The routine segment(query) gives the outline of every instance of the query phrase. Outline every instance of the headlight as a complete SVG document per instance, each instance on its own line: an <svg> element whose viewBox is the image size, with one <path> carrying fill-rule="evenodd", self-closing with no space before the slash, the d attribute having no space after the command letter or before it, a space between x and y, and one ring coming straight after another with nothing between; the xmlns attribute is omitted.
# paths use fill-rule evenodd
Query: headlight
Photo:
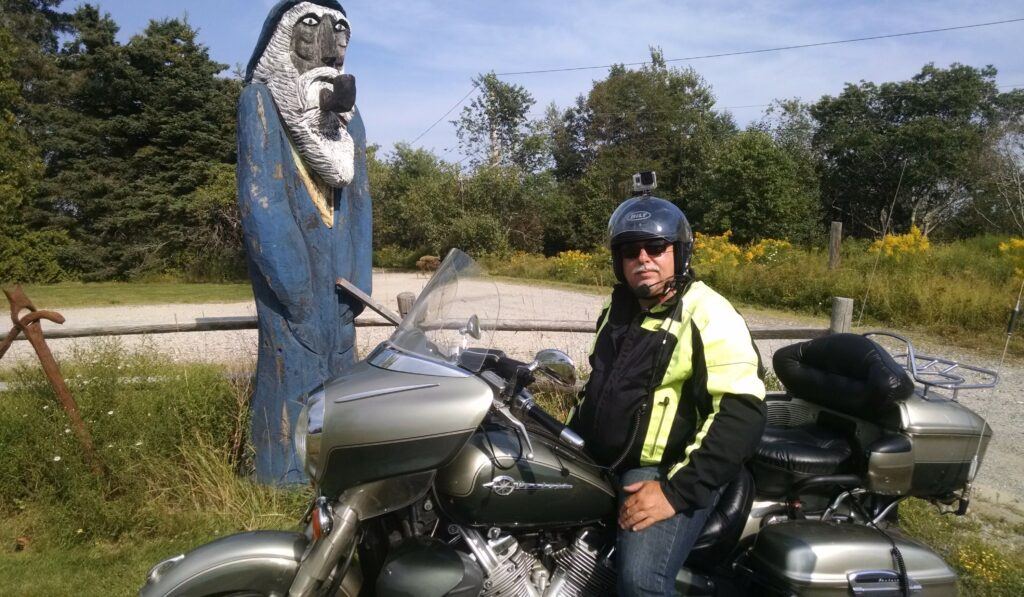
<svg viewBox="0 0 1024 597"><path fill-rule="evenodd" d="M320 449L326 401L325 394L323 388L319 388L309 395L298 419L294 436L295 440L295 448L305 470L311 479L315 480L320 469Z"/></svg>

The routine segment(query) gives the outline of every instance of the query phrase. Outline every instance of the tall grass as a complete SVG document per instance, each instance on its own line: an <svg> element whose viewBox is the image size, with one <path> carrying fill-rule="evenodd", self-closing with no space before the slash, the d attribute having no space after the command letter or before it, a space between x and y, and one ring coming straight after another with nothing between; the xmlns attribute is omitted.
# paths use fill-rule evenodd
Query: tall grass
<svg viewBox="0 0 1024 597"><path fill-rule="evenodd" d="M99 457L110 473L98 479L86 464L65 412L60 408L38 366L25 365L2 374L10 389L0 396L0 517L6 518L5 531L30 537L33 545L66 546L102 541L177 536L186 528L189 532L289 526L301 515L304 491L288 492L255 485L245 477L250 461L246 449L249 391L247 374L229 378L222 367L173 364L156 353L129 354L113 342L66 360L62 369L93 439Z"/></svg>
<svg viewBox="0 0 1024 597"><path fill-rule="evenodd" d="M984 237L946 243L932 243L929 249L914 254L871 252L869 242L850 239L842 244L842 265L835 271L827 270L828 252L819 248L778 247L764 254L731 245L720 237L711 237L712 241L699 245L693 257L696 274L731 299L756 305L827 316L833 296L843 296L855 299L855 317L890 327L922 329L947 336L984 334L1001 335L1021 284L1021 264L998 248L1002 238ZM607 287L614 282L607 250L590 253L568 252L552 257L523 254L482 257L487 269L493 274L525 278L548 279Z"/></svg>

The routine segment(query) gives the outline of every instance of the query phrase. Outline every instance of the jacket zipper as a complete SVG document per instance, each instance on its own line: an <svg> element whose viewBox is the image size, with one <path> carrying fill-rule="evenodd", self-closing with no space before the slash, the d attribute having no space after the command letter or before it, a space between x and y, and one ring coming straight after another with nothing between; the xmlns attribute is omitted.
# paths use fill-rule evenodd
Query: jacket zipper
<svg viewBox="0 0 1024 597"><path fill-rule="evenodd" d="M637 439L642 418L646 412L648 402L645 400L637 410L634 415L633 426L629 439L626 443L622 453L616 459L609 468L614 471L618 468L627 457L630 452Z"/></svg>

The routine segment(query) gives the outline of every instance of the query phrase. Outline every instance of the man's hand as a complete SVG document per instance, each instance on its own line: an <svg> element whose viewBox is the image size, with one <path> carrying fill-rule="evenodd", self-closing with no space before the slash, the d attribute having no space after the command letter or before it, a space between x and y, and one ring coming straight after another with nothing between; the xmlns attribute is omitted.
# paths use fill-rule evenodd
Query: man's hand
<svg viewBox="0 0 1024 597"><path fill-rule="evenodd" d="M658 480L648 480L629 485L622 488L627 492L633 494L626 499L621 508L619 515L619 525L623 530L640 531L658 522L672 517L676 512L665 496Z"/></svg>

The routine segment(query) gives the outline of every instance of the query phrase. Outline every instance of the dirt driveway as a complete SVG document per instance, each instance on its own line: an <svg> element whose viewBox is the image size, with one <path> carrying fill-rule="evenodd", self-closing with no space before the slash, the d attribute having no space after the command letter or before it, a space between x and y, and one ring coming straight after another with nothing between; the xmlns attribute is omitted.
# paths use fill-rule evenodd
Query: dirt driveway
<svg viewBox="0 0 1024 597"><path fill-rule="evenodd" d="M996 435L978 477L982 495L991 500L1024 500L1024 416L1024 367L1015 364L1000 368L1001 384L995 389L963 394L961 401L986 418ZM565 320L595 320L606 297L529 283L498 282L502 319ZM225 332L184 333L122 337L119 341L131 349L146 347L160 350L176 360L253 363L256 359L256 330ZM188 305L184 304L65 309L60 312L67 318L66 328L155 323L181 323L204 317L256 315L252 302L239 303ZM516 358L527 360L538 350L551 347L563 349L585 369L592 333L522 332L498 332L492 342ZM405 291L419 293L428 280L425 276L407 273L375 272L373 298L394 309L398 293ZM744 314L751 328L809 327L827 327L827 320L745 309ZM917 347L920 351L940 355L989 368L1000 369L997 361L955 348L935 346L926 342ZM357 347L363 355L391 333L391 327L360 327L357 336ZM51 346L58 358L67 357L77 347L87 347L98 339L51 340ZM26 342L17 342L0 365L7 366L34 357ZM758 341L764 362L770 366L773 351L793 341ZM376 314L366 313L361 318L376 319Z"/></svg>

